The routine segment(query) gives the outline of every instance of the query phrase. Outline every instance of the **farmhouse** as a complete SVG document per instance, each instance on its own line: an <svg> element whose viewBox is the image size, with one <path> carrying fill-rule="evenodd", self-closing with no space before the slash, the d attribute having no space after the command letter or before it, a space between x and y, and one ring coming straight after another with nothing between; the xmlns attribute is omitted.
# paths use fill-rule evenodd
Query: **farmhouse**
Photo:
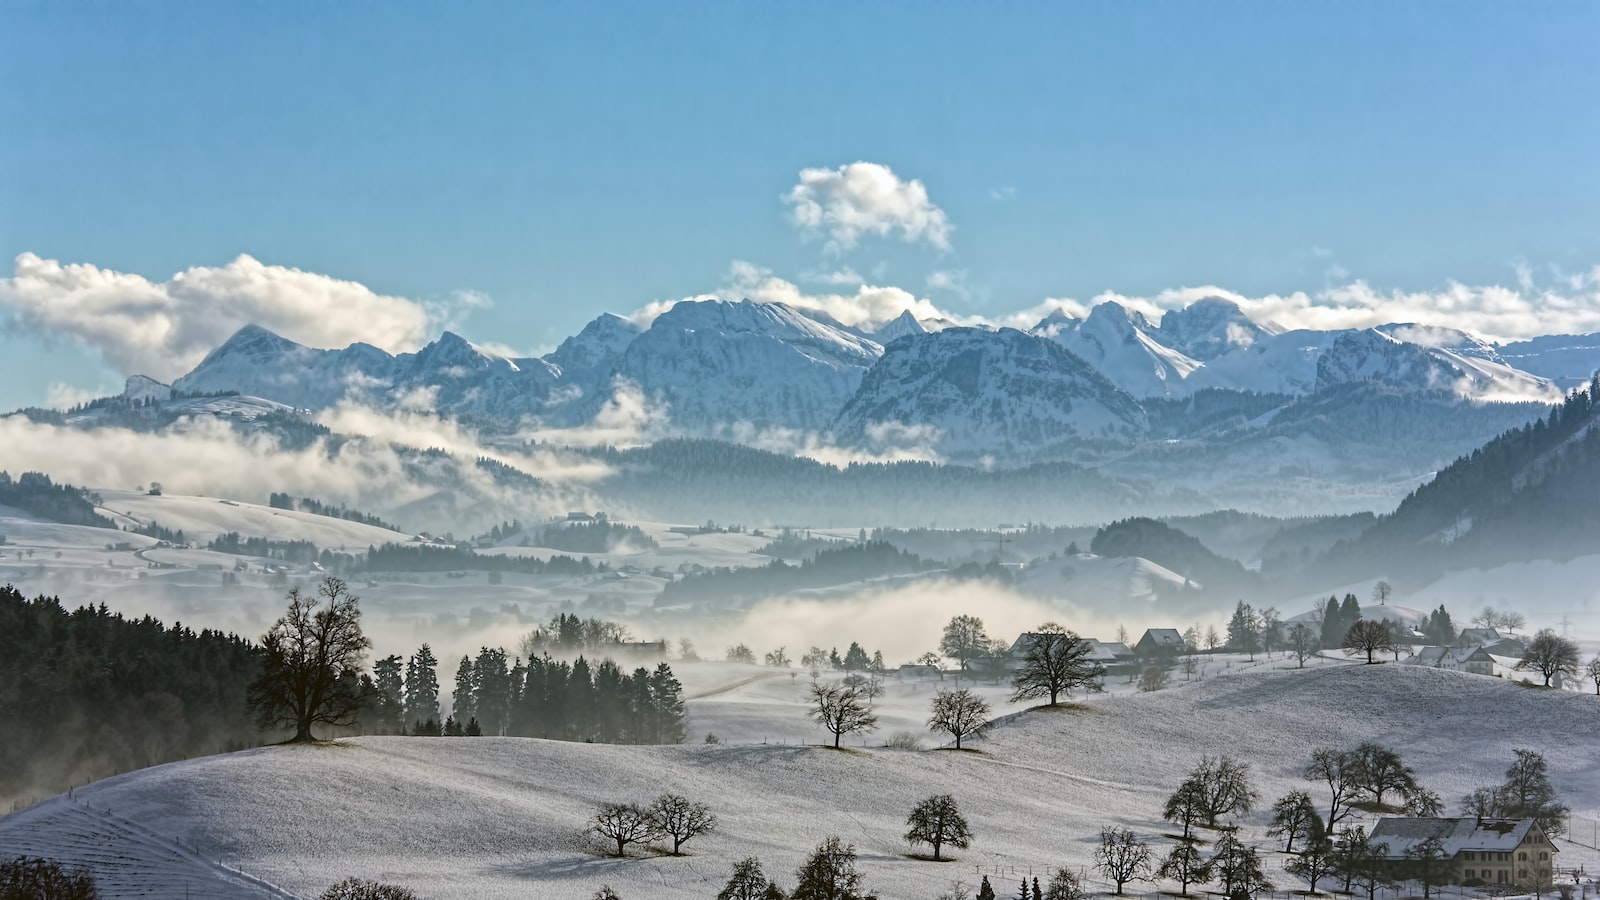
<svg viewBox="0 0 1600 900"><path fill-rule="evenodd" d="M1164 662L1169 664L1185 650L1184 639L1178 630L1170 628L1147 629L1132 649L1140 660L1152 662Z"/></svg>
<svg viewBox="0 0 1600 900"><path fill-rule="evenodd" d="M1494 675L1494 661L1490 654L1481 646L1455 648L1437 647L1424 647L1418 650L1416 654L1404 661L1404 664L1455 670L1482 675Z"/></svg>
<svg viewBox="0 0 1600 900"><path fill-rule="evenodd" d="M1548 885L1553 877L1556 848L1534 819L1467 818L1386 818L1379 821L1368 838L1373 846L1383 845L1384 857L1402 874L1430 860L1438 860L1443 877L1434 877L1437 883L1483 882L1488 884L1533 887Z"/></svg>

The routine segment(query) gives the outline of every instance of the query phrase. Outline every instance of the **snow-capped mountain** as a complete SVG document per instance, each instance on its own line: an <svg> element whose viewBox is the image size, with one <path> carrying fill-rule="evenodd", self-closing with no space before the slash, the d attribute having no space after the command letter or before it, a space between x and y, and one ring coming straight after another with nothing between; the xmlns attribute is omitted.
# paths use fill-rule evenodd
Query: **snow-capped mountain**
<svg viewBox="0 0 1600 900"><path fill-rule="evenodd" d="M1149 426L1138 402L1077 356L1049 340L1013 329L952 328L893 342L864 378L833 424L836 438L864 444L883 426L937 430L937 450L956 458L993 453L1014 457L1076 442L1123 442L1142 436Z"/></svg>
<svg viewBox="0 0 1600 900"><path fill-rule="evenodd" d="M1407 342L1375 328L1339 335L1317 361L1317 388L1360 381L1370 381L1405 389L1444 391L1469 399L1555 399L1560 393L1550 382L1483 357L1470 346L1459 349L1428 346Z"/></svg>
<svg viewBox="0 0 1600 900"><path fill-rule="evenodd" d="M1140 313L1130 311L1113 301L1096 305L1082 321L1058 313L1041 321L1033 330L1033 334L1051 340L1083 359L1120 388L1136 397L1161 397L1184 393L1182 383L1202 363L1163 343L1150 334L1155 330Z"/></svg>
<svg viewBox="0 0 1600 900"><path fill-rule="evenodd" d="M1509 343L1497 348L1501 359L1517 369L1552 381L1564 389L1587 382L1600 368L1600 334L1542 336L1524 341Z"/></svg>
<svg viewBox="0 0 1600 900"><path fill-rule="evenodd" d="M606 379L617 364L628 346L643 330L636 322L610 313L605 313L590 322L577 334L567 338L552 352L542 358L560 369L563 380L569 383L587 384Z"/></svg>
<svg viewBox="0 0 1600 900"><path fill-rule="evenodd" d="M693 433L735 423L814 430L824 427L854 391L867 370L883 352L880 344L781 304L708 300L680 302L656 318L650 328L631 340L611 373L638 387L648 397L665 403L674 424Z"/></svg>
<svg viewBox="0 0 1600 900"><path fill-rule="evenodd" d="M300 408L321 409L352 397L381 405L424 401L442 412L513 417L541 411L560 371L542 360L513 360L492 354L449 332L416 353L393 355L363 342L338 350L308 348L255 325L244 327L171 386L184 393L238 392Z"/></svg>
<svg viewBox="0 0 1600 900"><path fill-rule="evenodd" d="M1252 346L1262 339L1278 333L1281 329L1265 327L1249 319L1236 303L1220 297L1206 297L1183 308L1170 310L1163 314L1159 327L1159 338L1168 346L1193 360L1207 362Z"/></svg>
<svg viewBox="0 0 1600 900"><path fill-rule="evenodd" d="M872 333L873 339L885 346L896 339L910 335L924 334L930 331L907 309L898 317L882 326Z"/></svg>

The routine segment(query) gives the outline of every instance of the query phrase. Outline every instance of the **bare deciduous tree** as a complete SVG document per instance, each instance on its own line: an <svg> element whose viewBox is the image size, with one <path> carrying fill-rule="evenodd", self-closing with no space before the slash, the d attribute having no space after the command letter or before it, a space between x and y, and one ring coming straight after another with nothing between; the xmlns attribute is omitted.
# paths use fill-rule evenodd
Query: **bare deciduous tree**
<svg viewBox="0 0 1600 900"><path fill-rule="evenodd" d="M648 843L662 835L650 811L634 803L608 803L603 805L595 815L591 823L591 830L616 844L616 856L621 857L626 855L628 845Z"/></svg>
<svg viewBox="0 0 1600 900"><path fill-rule="evenodd" d="M706 804L693 802L680 795L670 793L659 796L648 811L654 825L661 835L672 838L672 855L681 855L681 846L692 838L710 832L716 828L717 820Z"/></svg>
<svg viewBox="0 0 1600 900"><path fill-rule="evenodd" d="M928 723L930 730L941 730L951 733L955 740L956 749L961 749L961 740L967 736L982 736L988 727L991 710L988 703L970 689L942 690L936 693L932 705L932 713Z"/></svg>
<svg viewBox="0 0 1600 900"><path fill-rule="evenodd" d="M263 659L261 675L249 687L248 702L263 730L289 725L295 729L294 742L314 741L311 729L314 724L340 726L352 724L367 695L359 676L369 641L361 631L358 599L340 579L329 577L319 585L316 598L303 595L297 587L288 592L289 608L262 638Z"/></svg>
<svg viewBox="0 0 1600 900"><path fill-rule="evenodd" d="M1095 867L1116 884L1116 894L1122 895L1125 884L1130 881L1147 877L1151 869L1150 863L1151 853L1147 844L1128 828L1102 828L1100 844L1094 853Z"/></svg>
<svg viewBox="0 0 1600 900"><path fill-rule="evenodd" d="M1537 671L1543 678L1544 687L1550 686L1552 678L1558 675L1577 677L1580 663L1580 652L1577 644L1547 628L1540 631L1528 644L1525 654L1515 667L1519 670Z"/></svg>
<svg viewBox="0 0 1600 900"><path fill-rule="evenodd" d="M1375 652L1392 649L1393 643L1390 631L1383 623L1366 620L1361 620L1352 625L1346 633L1343 644L1347 655L1355 657L1365 653L1367 665L1373 664Z"/></svg>
<svg viewBox="0 0 1600 900"><path fill-rule="evenodd" d="M1030 637L1021 667L1014 676L1012 702L1048 696L1048 706L1056 706L1060 695L1070 696L1074 689L1094 684L1105 675L1105 669L1100 663L1089 658L1094 648L1091 644L1074 633L1048 623Z"/></svg>
<svg viewBox="0 0 1600 900"><path fill-rule="evenodd" d="M813 682L810 686L812 705L809 715L835 737L833 745L837 750L843 735L858 732L869 732L877 729L877 718L860 689L844 685Z"/></svg>
<svg viewBox="0 0 1600 900"><path fill-rule="evenodd" d="M930 797L917 804L907 818L908 830L904 838L911 843L927 843L933 848L933 859L941 860L941 847L946 844L962 849L969 848L972 836L968 822L960 812L952 796L945 794Z"/></svg>

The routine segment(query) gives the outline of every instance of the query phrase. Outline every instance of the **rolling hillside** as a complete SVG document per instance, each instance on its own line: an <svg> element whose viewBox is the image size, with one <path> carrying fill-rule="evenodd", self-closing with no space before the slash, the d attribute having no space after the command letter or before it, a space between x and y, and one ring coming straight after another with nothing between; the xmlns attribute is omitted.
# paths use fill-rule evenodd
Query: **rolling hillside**
<svg viewBox="0 0 1600 900"><path fill-rule="evenodd" d="M0 820L0 852L47 853L96 865L111 898L213 876L209 896L232 896L242 871L293 896L309 897L349 873L404 883L430 898L587 898L604 882L629 898L709 898L716 894L735 860L753 854L786 885L807 850L831 833L855 844L869 885L887 900L929 897L982 867L1002 890L1017 874L1059 865L1086 866L1101 825L1124 824L1166 846L1161 802L1202 753L1230 753L1249 764L1263 799L1244 823L1244 838L1267 849L1265 806L1292 788L1318 789L1297 777L1312 749L1373 739L1391 745L1448 804L1476 786L1498 782L1516 747L1536 748L1549 759L1552 780L1576 814L1600 812L1600 745L1593 740L1600 704L1593 696L1529 690L1491 679L1419 668L1336 666L1218 677L1152 694L1108 698L1064 710L1026 712L1003 720L979 753L848 750L768 745L622 747L508 739L363 738L315 747L278 747L188 761L105 780ZM579 832L601 801L647 799L665 789L709 801L722 822L719 831L689 844L686 858L640 854L622 861L597 854ZM913 860L900 837L908 807L928 794L952 792L971 820L978 842L949 865ZM1596 865L1600 853L1564 843L1560 866ZM1269 852L1267 872L1286 888L1295 884ZM255 885L255 896L284 896Z"/></svg>

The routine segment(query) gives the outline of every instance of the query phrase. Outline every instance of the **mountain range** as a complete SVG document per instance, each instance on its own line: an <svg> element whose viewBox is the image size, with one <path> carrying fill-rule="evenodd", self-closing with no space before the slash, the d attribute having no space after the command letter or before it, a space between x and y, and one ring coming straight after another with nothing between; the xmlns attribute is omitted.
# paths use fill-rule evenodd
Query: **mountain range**
<svg viewBox="0 0 1600 900"><path fill-rule="evenodd" d="M169 388L178 399L228 393L314 413L343 403L432 412L470 422L486 436L544 434L557 443L583 442L583 427L627 408L650 422L649 429L604 431L607 443L640 445L668 437L732 441L787 452L827 446L852 459L924 459L983 467L1069 462L1190 510L1206 503L1288 514L1315 502L1326 513L1388 508L1443 467L1504 431L1530 423L1600 366L1600 335L1554 336L1497 345L1458 330L1405 323L1330 331L1287 330L1253 320L1226 298L1208 298L1164 314L1158 323L1113 301L1099 304L1081 319L1054 312L1029 329L961 327L904 314L874 330L847 326L822 313L774 302L680 301L648 322L603 314L542 357L503 356L448 332L414 353L391 354L364 342L333 350L304 346L256 326L242 328ZM137 376L129 380L128 398L163 400L169 387Z"/></svg>

